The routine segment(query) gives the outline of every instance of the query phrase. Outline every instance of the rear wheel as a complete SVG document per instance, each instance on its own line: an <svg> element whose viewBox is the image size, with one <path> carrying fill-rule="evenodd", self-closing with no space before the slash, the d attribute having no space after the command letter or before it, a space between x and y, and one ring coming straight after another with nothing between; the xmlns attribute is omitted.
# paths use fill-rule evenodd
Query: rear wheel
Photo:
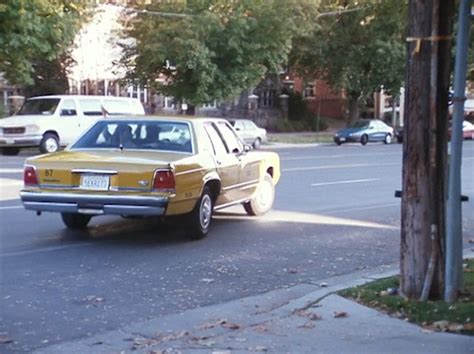
<svg viewBox="0 0 474 354"><path fill-rule="evenodd" d="M61 215L63 222L66 226L67 228L79 230L86 229L91 217L90 215L86 215L77 213L61 213Z"/></svg>
<svg viewBox="0 0 474 354"><path fill-rule="evenodd" d="M206 186L203 191L203 192L194 209L190 214L189 217L191 225L191 233L190 238L193 240L197 240L202 239L207 236L209 231L212 217L213 203L212 195L208 186Z"/></svg>
<svg viewBox="0 0 474 354"><path fill-rule="evenodd" d="M20 150L20 148L14 147L5 147L1 149L1 151L2 155L9 156L15 156L19 154Z"/></svg>
<svg viewBox="0 0 474 354"><path fill-rule="evenodd" d="M385 137L384 142L386 144L390 144L392 142L392 138L391 134L387 134Z"/></svg>
<svg viewBox="0 0 474 354"><path fill-rule="evenodd" d="M40 152L45 153L52 153L58 151L59 147L59 141L58 137L54 134L50 133L46 133L41 141L40 146Z"/></svg>
<svg viewBox="0 0 474 354"><path fill-rule="evenodd" d="M275 190L272 177L268 174L266 174L263 180L259 184L255 193L253 197L250 201L243 204L244 208L248 215L255 216L259 216L264 214L268 212L272 207L274 199Z"/></svg>
<svg viewBox="0 0 474 354"><path fill-rule="evenodd" d="M368 142L368 137L365 133L364 136L363 134L360 141L362 145L366 145Z"/></svg>

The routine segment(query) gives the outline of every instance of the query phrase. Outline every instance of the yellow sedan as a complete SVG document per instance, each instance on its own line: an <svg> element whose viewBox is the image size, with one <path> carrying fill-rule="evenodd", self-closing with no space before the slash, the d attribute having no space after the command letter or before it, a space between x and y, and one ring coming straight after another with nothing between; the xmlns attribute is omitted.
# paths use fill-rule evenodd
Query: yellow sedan
<svg viewBox="0 0 474 354"><path fill-rule="evenodd" d="M280 177L280 164L278 154L271 152L253 151L241 142L234 130L226 120L213 118L153 117L104 119L97 122L74 143L63 151L27 159L24 170L24 188L20 193L24 208L38 212L59 212L66 227L77 229L86 228L91 218L98 215L147 216L165 217L175 215L186 215L189 221L191 239L205 238L209 230L213 211L237 204L242 204L249 215L262 215L270 210L274 201L275 185Z"/></svg>

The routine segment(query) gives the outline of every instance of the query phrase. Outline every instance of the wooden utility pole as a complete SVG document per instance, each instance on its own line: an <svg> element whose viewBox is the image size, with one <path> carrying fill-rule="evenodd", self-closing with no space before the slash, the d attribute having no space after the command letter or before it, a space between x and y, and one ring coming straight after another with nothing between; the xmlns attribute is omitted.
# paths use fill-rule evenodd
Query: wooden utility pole
<svg viewBox="0 0 474 354"><path fill-rule="evenodd" d="M403 169L400 271L401 275L400 291L404 296L414 299L422 299L429 296L441 298L444 290L444 256L447 153L448 101L452 23L454 11L454 0L409 0L409 20L405 104L405 115L403 157Z"/></svg>

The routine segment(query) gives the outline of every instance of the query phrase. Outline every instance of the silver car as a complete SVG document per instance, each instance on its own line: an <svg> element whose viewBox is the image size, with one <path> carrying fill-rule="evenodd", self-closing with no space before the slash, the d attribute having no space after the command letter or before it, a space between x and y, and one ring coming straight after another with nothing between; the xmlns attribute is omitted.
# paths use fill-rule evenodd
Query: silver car
<svg viewBox="0 0 474 354"><path fill-rule="evenodd" d="M266 129L258 127L253 121L246 119L230 119L229 121L234 128L241 139L247 144L252 145L254 149L260 148L262 143L267 143L267 134Z"/></svg>

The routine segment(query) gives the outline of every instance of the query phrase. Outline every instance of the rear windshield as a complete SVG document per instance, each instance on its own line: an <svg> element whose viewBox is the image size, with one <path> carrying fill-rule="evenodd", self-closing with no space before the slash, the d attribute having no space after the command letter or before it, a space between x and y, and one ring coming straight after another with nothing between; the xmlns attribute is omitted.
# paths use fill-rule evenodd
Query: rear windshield
<svg viewBox="0 0 474 354"><path fill-rule="evenodd" d="M192 153L192 144L190 127L187 123L181 122L157 121L122 121L102 120L98 122L79 139L71 148L74 149L122 149L147 150L168 151Z"/></svg>
<svg viewBox="0 0 474 354"><path fill-rule="evenodd" d="M42 98L40 99L30 99L26 101L17 114L20 115L52 115L56 110L61 99L55 98Z"/></svg>
<svg viewBox="0 0 474 354"><path fill-rule="evenodd" d="M355 122L349 127L354 128L361 128L365 127L369 125L369 122L365 121L357 121Z"/></svg>

